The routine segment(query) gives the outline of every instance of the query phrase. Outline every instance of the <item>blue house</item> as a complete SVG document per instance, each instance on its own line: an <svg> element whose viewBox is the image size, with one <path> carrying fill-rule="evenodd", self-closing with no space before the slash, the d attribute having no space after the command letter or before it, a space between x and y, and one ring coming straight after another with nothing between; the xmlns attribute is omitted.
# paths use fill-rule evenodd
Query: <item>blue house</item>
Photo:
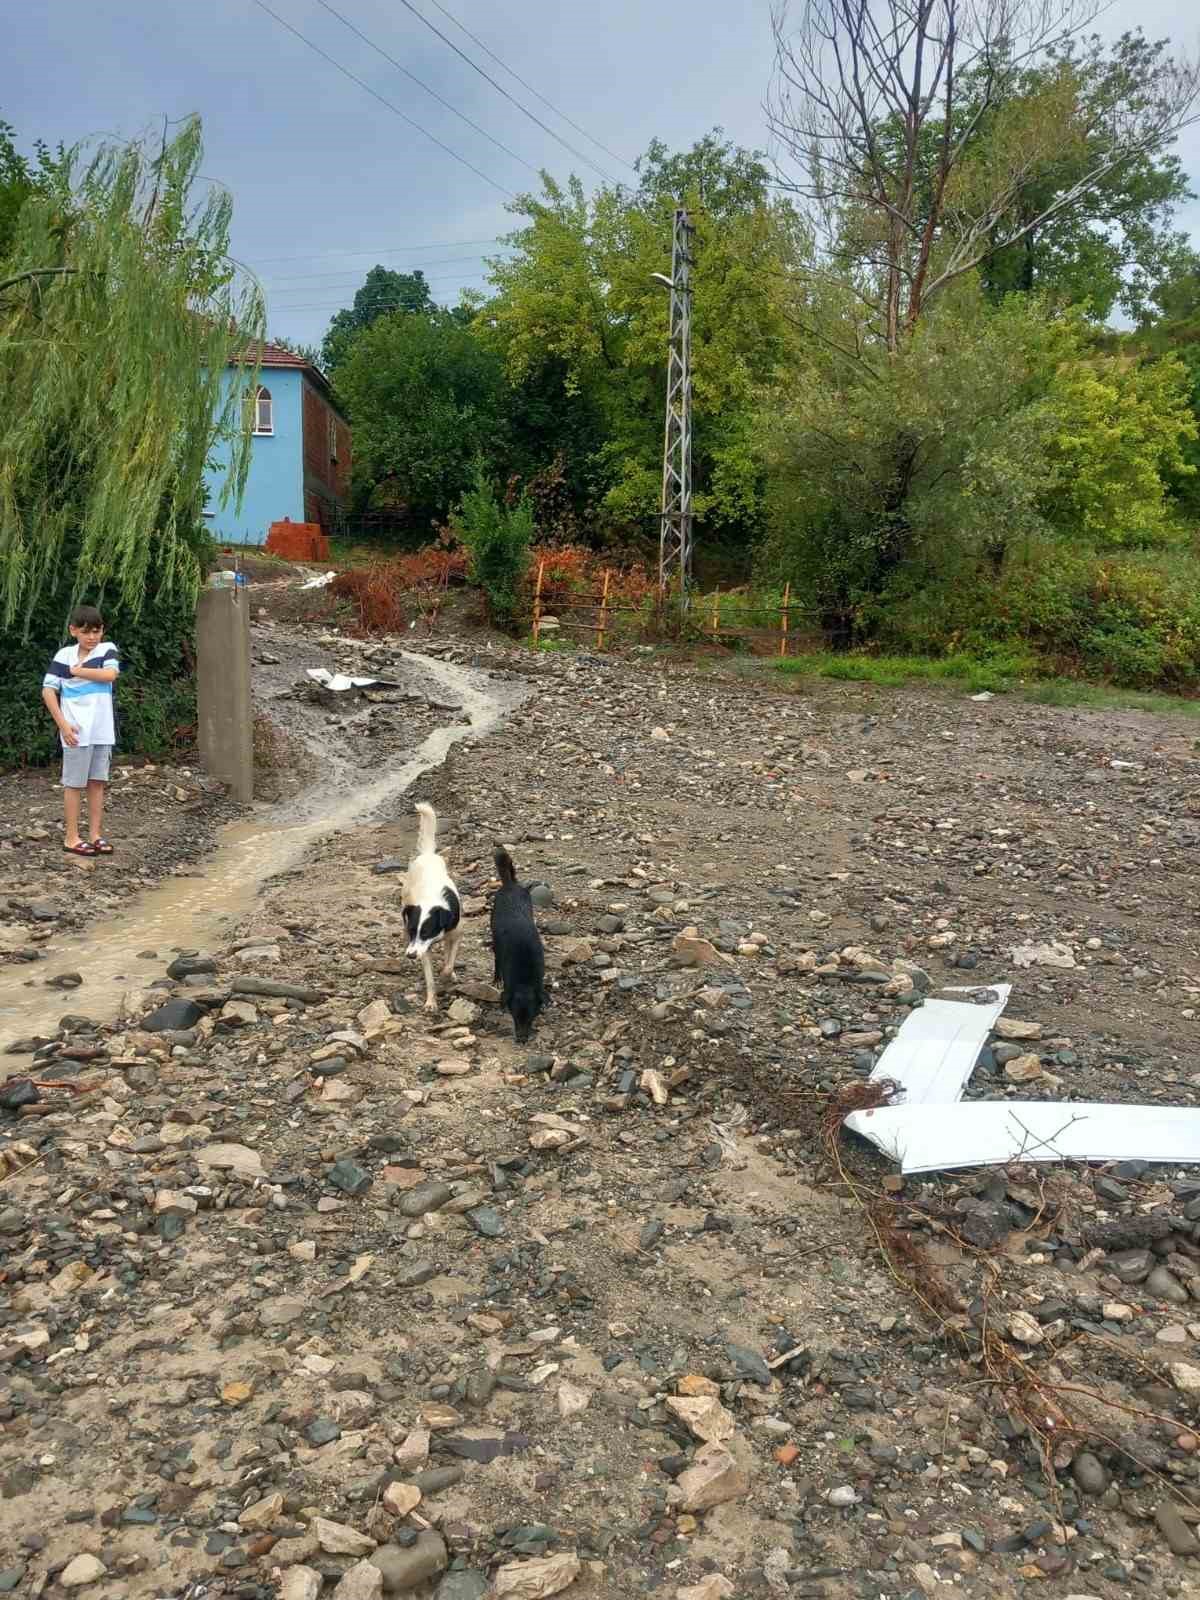
<svg viewBox="0 0 1200 1600"><path fill-rule="evenodd" d="M304 358L272 344L262 345L257 393L246 397L246 421L252 435L252 455L241 507L220 506L220 495L228 470L229 444L218 444L206 477L207 497L206 522L214 538L221 543L264 545L273 522L318 523L326 534L336 532L349 498L351 443L350 424L336 405L326 376ZM246 366L236 361L225 371L225 385L245 385Z"/></svg>

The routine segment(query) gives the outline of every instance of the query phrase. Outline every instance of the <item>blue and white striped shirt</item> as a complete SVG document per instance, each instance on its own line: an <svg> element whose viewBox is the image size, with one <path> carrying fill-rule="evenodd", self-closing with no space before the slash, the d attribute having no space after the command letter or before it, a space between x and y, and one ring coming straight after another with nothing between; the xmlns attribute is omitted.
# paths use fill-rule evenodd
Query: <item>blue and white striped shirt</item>
<svg viewBox="0 0 1200 1600"><path fill-rule="evenodd" d="M94 669L107 668L120 670L119 652L111 640L103 640L84 661L80 659L81 647L74 643L58 651L46 671L42 687L54 689L59 695L61 708L65 717L77 729L79 746L114 745L116 741L113 683L71 677L71 669L77 665Z"/></svg>

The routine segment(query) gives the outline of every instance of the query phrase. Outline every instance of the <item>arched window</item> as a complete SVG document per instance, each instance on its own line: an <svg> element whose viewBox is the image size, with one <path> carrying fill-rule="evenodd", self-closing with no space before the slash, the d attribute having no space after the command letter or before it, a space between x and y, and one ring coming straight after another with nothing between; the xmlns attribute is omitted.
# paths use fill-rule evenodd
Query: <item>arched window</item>
<svg viewBox="0 0 1200 1600"><path fill-rule="evenodd" d="M247 396L247 421L250 433L262 435L273 435L273 406L270 391L264 386L260 385L253 396Z"/></svg>

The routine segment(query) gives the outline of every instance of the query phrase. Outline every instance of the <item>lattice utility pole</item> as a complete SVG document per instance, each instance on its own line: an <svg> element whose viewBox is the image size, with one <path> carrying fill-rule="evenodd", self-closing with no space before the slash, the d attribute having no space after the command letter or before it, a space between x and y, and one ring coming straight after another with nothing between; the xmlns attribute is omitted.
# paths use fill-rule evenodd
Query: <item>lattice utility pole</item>
<svg viewBox="0 0 1200 1600"><path fill-rule="evenodd" d="M660 542L660 592L665 593L677 586L686 604L692 565L692 395L690 350L692 295L691 278L693 225L685 208L675 210L672 254L669 351L668 355Z"/></svg>

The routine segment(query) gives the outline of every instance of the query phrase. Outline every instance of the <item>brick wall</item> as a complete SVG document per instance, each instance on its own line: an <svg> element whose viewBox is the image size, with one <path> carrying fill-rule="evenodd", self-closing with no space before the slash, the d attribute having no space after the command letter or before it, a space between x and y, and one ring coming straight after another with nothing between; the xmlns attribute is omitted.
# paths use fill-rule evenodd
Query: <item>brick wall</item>
<svg viewBox="0 0 1200 1600"><path fill-rule="evenodd" d="M324 499L332 498L345 505L349 497L351 457L351 437L349 427L318 391L306 381L303 390L303 460L306 515L310 521L326 521L325 517L313 515ZM331 417L336 429L337 457L331 460L329 430Z"/></svg>

